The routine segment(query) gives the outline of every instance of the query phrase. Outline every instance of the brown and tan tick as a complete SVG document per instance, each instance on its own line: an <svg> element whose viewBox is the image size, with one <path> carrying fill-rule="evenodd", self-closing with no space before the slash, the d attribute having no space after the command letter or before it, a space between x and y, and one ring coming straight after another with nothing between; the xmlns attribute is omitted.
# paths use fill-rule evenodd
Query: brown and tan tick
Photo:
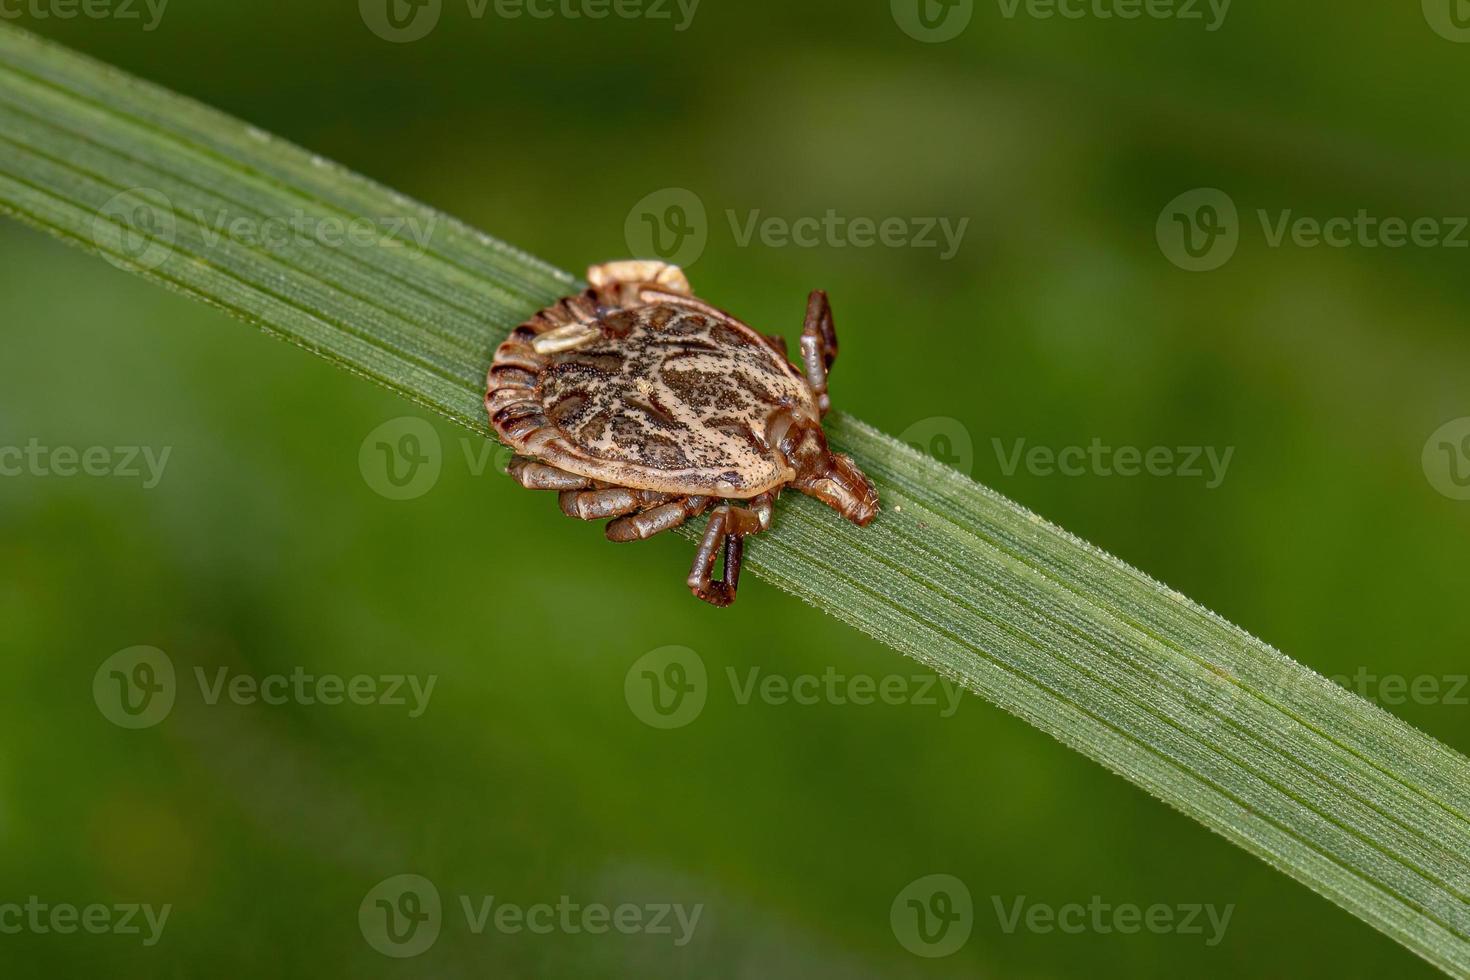
<svg viewBox="0 0 1470 980"><path fill-rule="evenodd" d="M643 540L711 510L687 583L696 596L721 607L736 599L745 536L770 528L774 501L786 485L827 503L858 526L870 523L878 511L878 492L851 458L830 450L820 421L830 407L827 379L838 350L827 294L811 292L799 348L804 372L790 364L783 339L764 335L694 296L682 270L660 262L626 261L591 267L586 291L559 301L514 330L497 351L488 378L487 407L494 430L516 453L508 473L526 488L559 491L563 513L584 520L610 519L605 534L611 541ZM723 581L713 578L721 550L724 556Z"/></svg>

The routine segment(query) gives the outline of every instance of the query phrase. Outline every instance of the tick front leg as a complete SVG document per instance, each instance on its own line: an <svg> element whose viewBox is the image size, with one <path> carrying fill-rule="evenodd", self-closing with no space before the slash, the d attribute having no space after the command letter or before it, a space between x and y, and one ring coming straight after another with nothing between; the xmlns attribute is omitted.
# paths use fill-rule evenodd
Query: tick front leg
<svg viewBox="0 0 1470 980"><path fill-rule="evenodd" d="M594 481L568 472L527 457L518 456L513 458L507 469L509 475L527 489L564 491L575 490L586 490L594 487Z"/></svg>
<svg viewBox="0 0 1470 980"><path fill-rule="evenodd" d="M808 382L816 396L821 414L825 416L830 407L830 398L828 392L828 376L839 351L833 318L826 291L816 290L810 294L803 332L800 341L802 360Z"/></svg>
<svg viewBox="0 0 1470 980"><path fill-rule="evenodd" d="M730 605L736 598L743 557L743 540L745 536L757 533L769 526L770 494L751 500L751 508L723 505L711 514L704 536L697 550L688 580L691 591L699 598L714 605L722 607ZM723 580L714 580L714 566L722 550L724 558Z"/></svg>

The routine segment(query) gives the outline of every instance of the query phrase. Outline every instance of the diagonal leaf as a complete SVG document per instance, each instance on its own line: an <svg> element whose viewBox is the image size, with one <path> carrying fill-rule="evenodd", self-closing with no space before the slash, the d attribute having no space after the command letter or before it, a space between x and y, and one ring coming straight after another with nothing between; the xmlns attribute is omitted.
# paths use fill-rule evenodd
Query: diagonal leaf
<svg viewBox="0 0 1470 980"><path fill-rule="evenodd" d="M805 497L784 501L776 528L750 556L751 570L1029 721L1335 901L1448 973L1470 977L1470 767L1466 758L1308 670L1185 598L1001 497L854 419L837 414L829 426L834 443L852 453L880 485L886 509L874 526L859 530ZM487 433L481 402L485 372L498 337L541 305L574 289L573 278L454 220L213 111L6 26L0 29L0 209L327 358L469 428ZM324 241L323 229L357 231ZM263 237L283 223L297 232Z"/></svg>

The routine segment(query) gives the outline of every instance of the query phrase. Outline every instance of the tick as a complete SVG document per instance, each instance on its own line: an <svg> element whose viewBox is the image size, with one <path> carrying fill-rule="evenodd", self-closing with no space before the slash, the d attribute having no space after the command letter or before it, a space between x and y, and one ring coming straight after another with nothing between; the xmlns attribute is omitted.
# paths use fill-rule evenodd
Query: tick
<svg viewBox="0 0 1470 980"><path fill-rule="evenodd" d="M562 512L582 520L608 520L606 538L618 542L647 539L709 511L708 523L687 580L695 596L720 607L736 599L745 537L770 528L774 501L786 485L822 501L858 525L868 525L878 512L878 495L871 482L850 457L830 450L820 421L829 409L828 376L839 349L827 294L811 292L800 342L801 370L791 364L782 338L764 335L696 297L680 268L659 262L625 261L591 267L588 289L548 307L517 328L498 349L489 373L486 405L494 430L517 453L507 470L524 488L559 491ZM715 579L715 564L723 552L723 579Z"/></svg>

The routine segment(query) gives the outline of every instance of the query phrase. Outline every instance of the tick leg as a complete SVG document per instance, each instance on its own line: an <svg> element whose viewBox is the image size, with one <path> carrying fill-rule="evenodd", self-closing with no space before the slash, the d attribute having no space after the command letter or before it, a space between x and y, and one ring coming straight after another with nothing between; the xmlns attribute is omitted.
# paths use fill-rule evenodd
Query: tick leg
<svg viewBox="0 0 1470 980"><path fill-rule="evenodd" d="M631 514L673 500L672 495L620 487L607 487L602 489L564 491L560 497L560 505L563 513L570 517L591 521Z"/></svg>
<svg viewBox="0 0 1470 980"><path fill-rule="evenodd" d="M757 533L769 524L769 516L763 521L759 510L725 504L711 514L704 536L696 552L688 580L691 591L699 598L714 605L723 607L732 604L736 597L743 558L743 540L745 536ZM723 581L713 580L715 562L722 550L724 557Z"/></svg>
<svg viewBox="0 0 1470 980"><path fill-rule="evenodd" d="M833 318L828 297L825 291L815 290L810 295L800 346L802 359L808 382L816 395L821 413L825 415L830 407L830 398L828 394L828 376L838 354L838 345Z"/></svg>
<svg viewBox="0 0 1470 980"><path fill-rule="evenodd" d="M563 491L592 489L595 481L556 468L527 457L518 456L513 458L507 469L508 474L525 488L536 490L552 490Z"/></svg>
<svg viewBox="0 0 1470 980"><path fill-rule="evenodd" d="M550 355L574 349L602 339L602 332L596 323L575 322L550 329L536 336L530 343L537 354Z"/></svg>
<svg viewBox="0 0 1470 980"><path fill-rule="evenodd" d="M608 523L605 533L608 539L617 542L643 540L663 532L679 527L689 519L702 513L709 507L711 500L707 497L684 497L649 509L642 512L621 517Z"/></svg>
<svg viewBox="0 0 1470 980"><path fill-rule="evenodd" d="M774 503L780 492L779 487L772 491L769 491L750 500L748 504L749 508L755 515L759 524L759 531L769 530L772 522Z"/></svg>

